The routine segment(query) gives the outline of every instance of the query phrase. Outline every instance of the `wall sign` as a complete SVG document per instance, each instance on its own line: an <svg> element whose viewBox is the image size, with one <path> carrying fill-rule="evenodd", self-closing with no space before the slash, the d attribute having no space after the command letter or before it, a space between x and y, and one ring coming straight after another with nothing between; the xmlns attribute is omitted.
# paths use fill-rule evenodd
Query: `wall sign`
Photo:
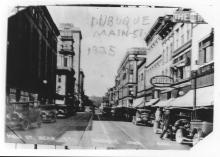
<svg viewBox="0 0 220 157"><path fill-rule="evenodd" d="M197 13L191 10L186 11L180 10L179 11L175 11L173 15L173 22L188 23L202 24L206 24L206 23L202 17Z"/></svg>
<svg viewBox="0 0 220 157"><path fill-rule="evenodd" d="M170 87L174 82L173 78L172 78L169 76L161 75L157 75L159 76L155 76L151 78L150 83L155 87Z"/></svg>

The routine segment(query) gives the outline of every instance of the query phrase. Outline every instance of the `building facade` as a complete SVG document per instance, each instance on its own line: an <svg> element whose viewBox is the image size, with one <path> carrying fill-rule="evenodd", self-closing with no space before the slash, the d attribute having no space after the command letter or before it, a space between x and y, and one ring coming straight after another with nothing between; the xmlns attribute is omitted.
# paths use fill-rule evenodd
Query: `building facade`
<svg viewBox="0 0 220 157"><path fill-rule="evenodd" d="M76 77L75 86L75 95L80 103L82 103L82 100L80 94L81 96L80 89L81 89L80 84L81 80L80 82L80 77L81 61L81 43L82 37L81 30L78 28L73 26L71 29L73 34L74 42L74 49L75 55L73 63L73 65L75 72L75 79Z"/></svg>
<svg viewBox="0 0 220 157"><path fill-rule="evenodd" d="M146 73L145 75L146 71L145 69L146 63L146 58L140 62L139 63L137 66L137 75L138 73L137 78L137 94L134 100L133 101L133 106L134 108L139 107L141 107L145 105L145 87Z"/></svg>
<svg viewBox="0 0 220 157"><path fill-rule="evenodd" d="M8 34L7 57L7 70L6 89L7 97L9 102L14 101L29 101L38 100L42 103L54 103L54 99L56 92L56 74L57 52L57 36L59 35L59 31L56 26L51 17L46 7L44 6L40 6L36 7L28 7L24 8L8 18Z"/></svg>
<svg viewBox="0 0 220 157"><path fill-rule="evenodd" d="M156 88L154 88L150 82L152 77L159 75L162 73L162 59L163 61L162 55L163 49L162 40L162 36L157 32L160 32L161 28L162 28L165 21L165 18L163 17L158 17L158 18L148 33L145 38L145 40L147 47L146 61L146 65L145 70L146 68L145 79L145 87L146 101L150 101L155 100L159 98L160 90Z"/></svg>
<svg viewBox="0 0 220 157"><path fill-rule="evenodd" d="M76 104L76 100L74 95L75 79L74 75L75 73L73 66L74 62L74 55L75 57L74 48L73 49L74 42L73 35L70 29L68 23L66 26L62 24L59 29L60 31L60 35L58 39L57 50L57 66L56 85L56 91L57 95L56 100L56 104L68 105L75 106Z"/></svg>
<svg viewBox="0 0 220 157"><path fill-rule="evenodd" d="M121 63L117 73L117 82L116 93L118 90L118 106L127 107L132 107L133 105L133 99L136 97L137 93L137 74L138 76L137 70L137 66L139 62L145 59L146 53L146 49L144 48L140 48L136 47L138 48L132 48L128 49L126 56L124 58Z"/></svg>
<svg viewBox="0 0 220 157"><path fill-rule="evenodd" d="M80 75L79 80L80 80L79 84L80 90L79 88L80 97L80 101L81 99L79 106L79 108L83 108L80 110L84 110L83 109L86 104L85 105L86 101L85 99L86 99L84 86L84 82L85 76L83 70L82 72L82 68L80 71Z"/></svg>

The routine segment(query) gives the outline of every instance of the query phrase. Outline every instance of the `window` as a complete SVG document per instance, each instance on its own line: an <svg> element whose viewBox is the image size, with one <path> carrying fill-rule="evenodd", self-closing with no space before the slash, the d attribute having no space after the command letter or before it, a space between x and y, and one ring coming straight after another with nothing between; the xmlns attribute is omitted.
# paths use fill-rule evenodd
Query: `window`
<svg viewBox="0 0 220 157"><path fill-rule="evenodd" d="M58 75L58 82L61 82L61 75Z"/></svg>
<svg viewBox="0 0 220 157"><path fill-rule="evenodd" d="M167 99L170 99L171 97L171 92L167 92Z"/></svg>
<svg viewBox="0 0 220 157"><path fill-rule="evenodd" d="M181 35L181 45L185 44L184 43L184 35L185 34Z"/></svg>
<svg viewBox="0 0 220 157"><path fill-rule="evenodd" d="M124 73L123 76L123 80L127 79L126 78L126 73Z"/></svg>
<svg viewBox="0 0 220 157"><path fill-rule="evenodd" d="M168 76L168 70L166 68L165 72L165 75Z"/></svg>
<svg viewBox="0 0 220 157"><path fill-rule="evenodd" d="M163 50L163 65L165 62L165 50Z"/></svg>
<svg viewBox="0 0 220 157"><path fill-rule="evenodd" d="M184 74L183 73L183 67L180 67L178 70L178 77L179 79L183 79Z"/></svg>
<svg viewBox="0 0 220 157"><path fill-rule="evenodd" d="M187 30L187 40L191 39L190 38L190 30Z"/></svg>
<svg viewBox="0 0 220 157"><path fill-rule="evenodd" d="M208 37L201 42L199 44L199 61L200 65L203 65L204 64L212 61L214 57L213 54L214 56L213 51L213 35L212 35Z"/></svg>
<svg viewBox="0 0 220 157"><path fill-rule="evenodd" d="M64 67L67 67L68 65L68 58L66 57L64 57Z"/></svg>
<svg viewBox="0 0 220 157"><path fill-rule="evenodd" d="M141 75L141 82L143 79L143 72Z"/></svg>
<svg viewBox="0 0 220 157"><path fill-rule="evenodd" d="M173 59L172 58L173 49L173 45L174 44L170 43L170 56L169 60Z"/></svg>
<svg viewBox="0 0 220 157"><path fill-rule="evenodd" d="M178 48L179 44L178 42L180 41L177 39L176 40L176 50Z"/></svg>

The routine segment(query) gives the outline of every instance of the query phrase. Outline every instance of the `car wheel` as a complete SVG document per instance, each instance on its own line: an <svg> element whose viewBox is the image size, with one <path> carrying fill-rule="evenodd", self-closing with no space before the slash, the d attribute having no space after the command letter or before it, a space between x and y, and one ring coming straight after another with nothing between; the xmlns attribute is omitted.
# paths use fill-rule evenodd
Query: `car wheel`
<svg viewBox="0 0 220 157"><path fill-rule="evenodd" d="M181 142L182 144L184 140L183 131L182 129L178 129L175 136L176 140L176 142L181 144Z"/></svg>
<svg viewBox="0 0 220 157"><path fill-rule="evenodd" d="M193 139L193 143L191 144L195 145L202 139L203 135L203 133L201 129L199 129L198 128L197 133L194 134Z"/></svg>
<svg viewBox="0 0 220 157"><path fill-rule="evenodd" d="M30 124L28 120L24 120L22 126L23 131L24 130L28 130L30 128Z"/></svg>

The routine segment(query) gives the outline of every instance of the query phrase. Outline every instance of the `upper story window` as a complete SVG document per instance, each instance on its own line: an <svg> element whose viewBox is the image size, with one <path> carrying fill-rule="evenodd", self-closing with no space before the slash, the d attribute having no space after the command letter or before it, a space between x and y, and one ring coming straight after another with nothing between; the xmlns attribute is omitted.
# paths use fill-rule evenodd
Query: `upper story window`
<svg viewBox="0 0 220 157"><path fill-rule="evenodd" d="M163 65L165 62L165 50L163 48Z"/></svg>
<svg viewBox="0 0 220 157"><path fill-rule="evenodd" d="M143 73L141 75L141 81L144 80Z"/></svg>
<svg viewBox="0 0 220 157"><path fill-rule="evenodd" d="M66 57L64 57L64 67L67 67L68 65L68 58Z"/></svg>
<svg viewBox="0 0 220 157"><path fill-rule="evenodd" d="M181 45L185 44L184 43L184 34L182 34L181 37Z"/></svg>
<svg viewBox="0 0 220 157"><path fill-rule="evenodd" d="M61 82L61 75L58 75L58 82Z"/></svg>
<svg viewBox="0 0 220 157"><path fill-rule="evenodd" d="M187 41L190 40L191 35L190 34L190 30L188 28L187 33Z"/></svg>
<svg viewBox="0 0 220 157"><path fill-rule="evenodd" d="M206 63L210 63L209 62L213 61L214 56L213 49L213 34L211 34L211 35L199 43L199 64L202 65Z"/></svg>
<svg viewBox="0 0 220 157"><path fill-rule="evenodd" d="M179 40L177 38L176 41L176 50L179 46L179 42L178 44Z"/></svg>
<svg viewBox="0 0 220 157"><path fill-rule="evenodd" d="M166 47L166 62L168 62L169 58L169 49L170 48Z"/></svg>
<svg viewBox="0 0 220 157"><path fill-rule="evenodd" d="M123 76L123 80L127 79L126 78L126 73L124 73Z"/></svg>

